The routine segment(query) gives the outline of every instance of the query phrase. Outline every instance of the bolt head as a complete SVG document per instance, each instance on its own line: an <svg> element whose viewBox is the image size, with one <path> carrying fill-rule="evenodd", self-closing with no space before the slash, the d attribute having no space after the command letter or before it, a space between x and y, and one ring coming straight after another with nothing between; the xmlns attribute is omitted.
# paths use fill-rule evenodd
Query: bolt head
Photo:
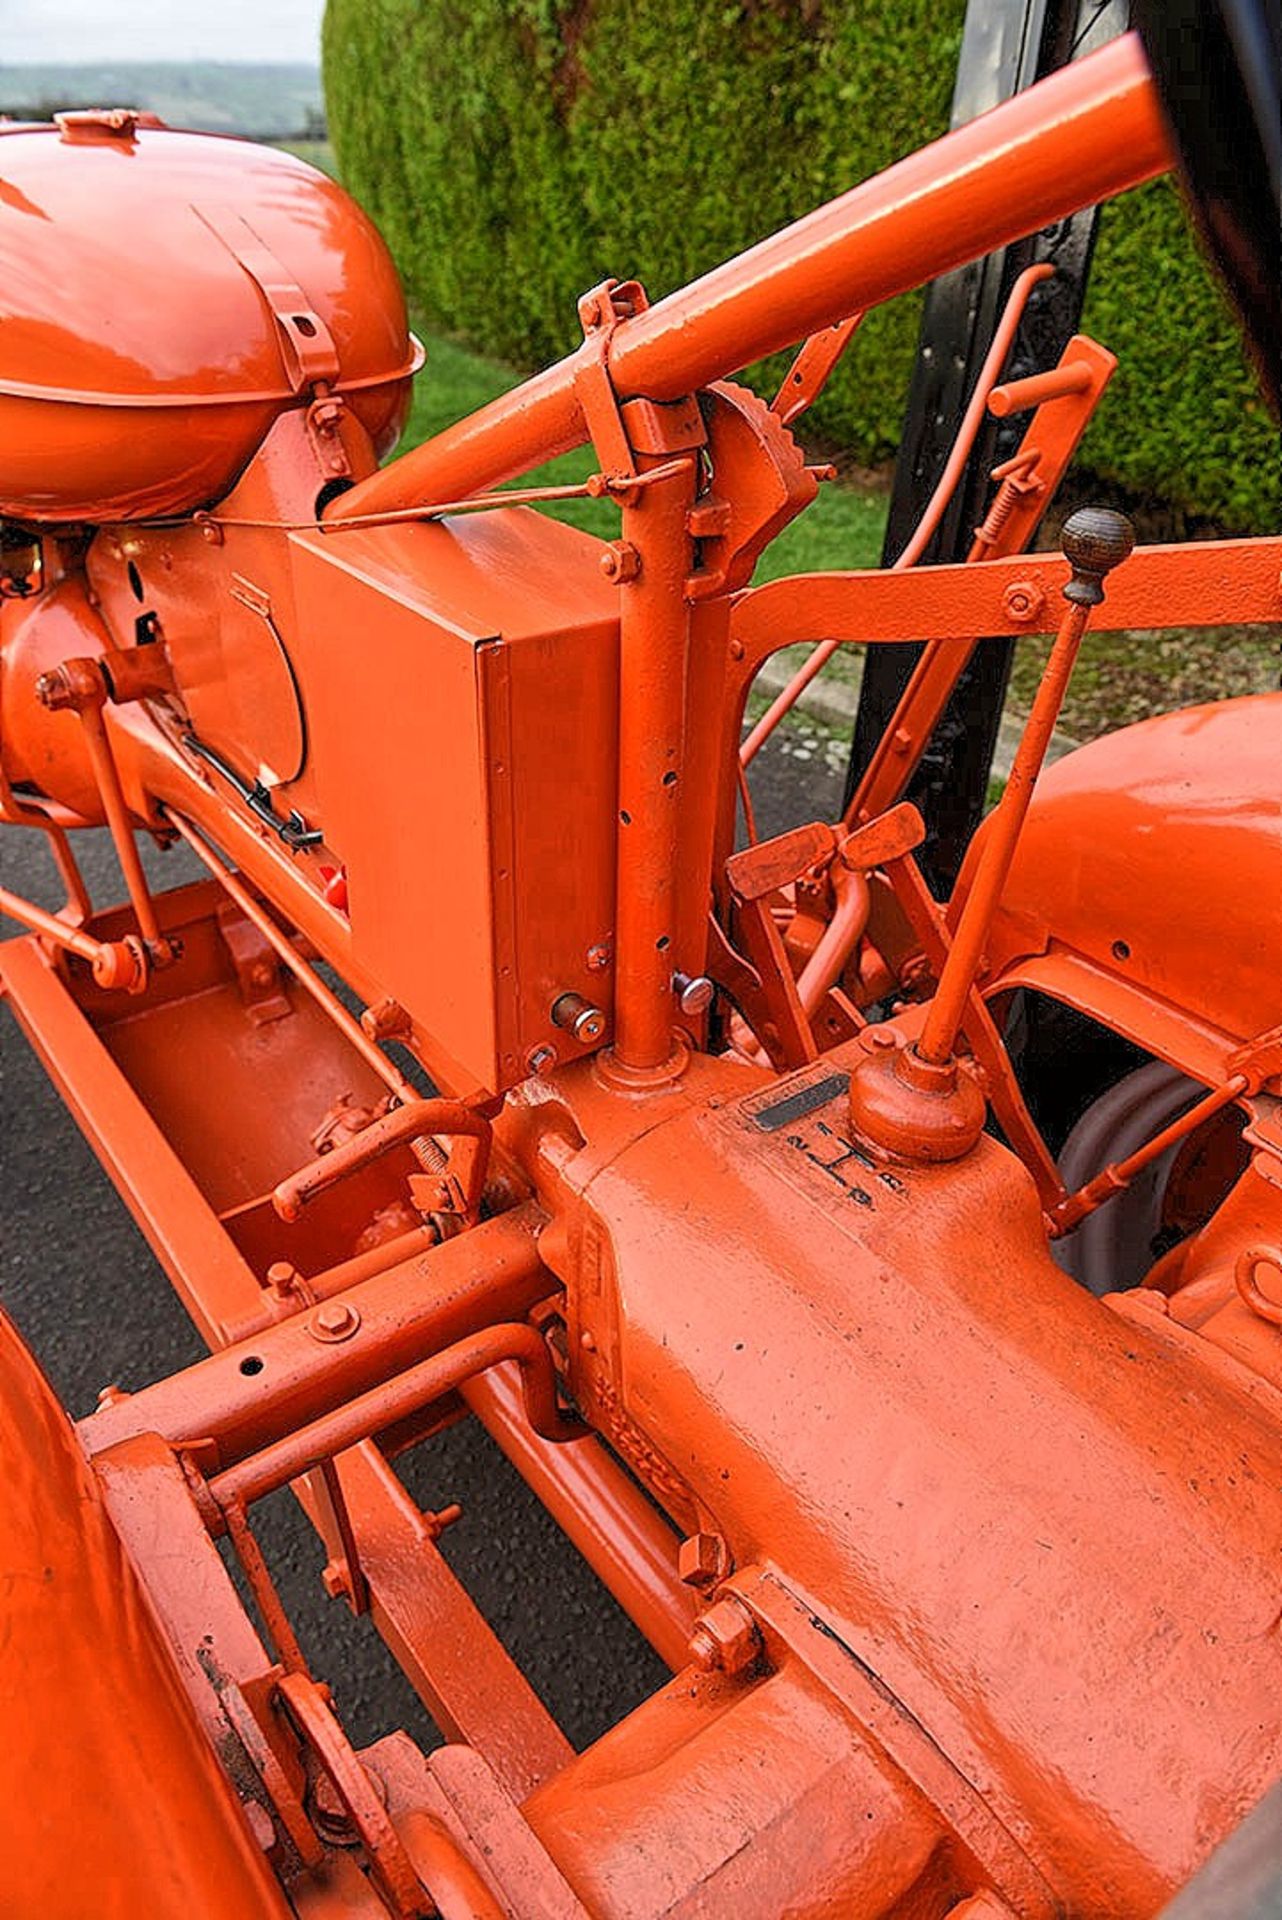
<svg viewBox="0 0 1282 1920"><path fill-rule="evenodd" d="M688 1016L697 1016L706 1012L713 1002L716 990L714 982L706 976L684 977L678 981L678 1002L681 1012Z"/></svg>
<svg viewBox="0 0 1282 1920"><path fill-rule="evenodd" d="M532 1048L526 1058L527 1069L530 1074L538 1076L550 1072L557 1064L557 1057L554 1049L546 1044Z"/></svg>
<svg viewBox="0 0 1282 1920"><path fill-rule="evenodd" d="M689 1643L690 1656L695 1665L707 1672L721 1672L731 1675L745 1671L761 1652L761 1641L755 1622L746 1607L734 1595L728 1595L713 1604L696 1622Z"/></svg>
<svg viewBox="0 0 1282 1920"><path fill-rule="evenodd" d="M631 542L621 540L610 544L600 559L601 570L607 579L623 584L636 579L640 572L641 562L639 551Z"/></svg>
<svg viewBox="0 0 1282 1920"><path fill-rule="evenodd" d="M1004 596L1004 609L1009 619L1020 624L1031 625L1042 615L1045 605L1045 594L1034 582L1016 581L1008 587Z"/></svg>
<svg viewBox="0 0 1282 1920"><path fill-rule="evenodd" d="M360 1313L350 1302L335 1300L323 1304L315 1309L308 1322L308 1330L315 1338L327 1342L338 1342L351 1337L362 1323Z"/></svg>
<svg viewBox="0 0 1282 1920"><path fill-rule="evenodd" d="M322 1570L321 1582L329 1598L334 1599L346 1597L350 1590L350 1583L346 1565L330 1560Z"/></svg>
<svg viewBox="0 0 1282 1920"><path fill-rule="evenodd" d="M610 946L604 943L592 945L588 950L586 956L586 966L591 971L602 971L608 968L611 962L612 954Z"/></svg>
<svg viewBox="0 0 1282 1920"><path fill-rule="evenodd" d="M719 1535L701 1530L682 1541L678 1556L678 1571L681 1582L698 1589L711 1587L726 1576L730 1569L730 1555L725 1541Z"/></svg>
<svg viewBox="0 0 1282 1920"><path fill-rule="evenodd" d="M886 1025L874 1025L864 1029L860 1037L860 1043L863 1049L870 1052L883 1051L890 1051L898 1046L898 1038L895 1030Z"/></svg>

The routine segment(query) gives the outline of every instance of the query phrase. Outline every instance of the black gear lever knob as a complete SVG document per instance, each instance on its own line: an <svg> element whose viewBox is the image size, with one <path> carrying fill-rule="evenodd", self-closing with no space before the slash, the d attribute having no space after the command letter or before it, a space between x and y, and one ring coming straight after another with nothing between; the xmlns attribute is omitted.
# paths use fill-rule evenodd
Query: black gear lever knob
<svg viewBox="0 0 1282 1920"><path fill-rule="evenodd" d="M1072 569L1072 577L1063 590L1065 599L1080 605L1095 606L1104 600L1102 581L1105 575L1128 557L1135 546L1135 531L1129 520L1119 512L1104 507L1085 507L1075 511L1064 524L1061 534L1061 548Z"/></svg>

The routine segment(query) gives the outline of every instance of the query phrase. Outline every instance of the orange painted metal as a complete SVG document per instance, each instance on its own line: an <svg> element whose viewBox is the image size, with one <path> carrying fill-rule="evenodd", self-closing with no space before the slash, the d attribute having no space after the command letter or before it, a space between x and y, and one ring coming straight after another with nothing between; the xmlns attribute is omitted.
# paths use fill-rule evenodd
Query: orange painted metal
<svg viewBox="0 0 1282 1920"><path fill-rule="evenodd" d="M1039 770L1082 617L1069 614L1009 788L946 905L930 898L913 858L923 823L896 799L977 636L1054 631L1081 552L1022 554L1114 363L1093 341L993 400L1038 409L964 565L750 583L761 553L819 486L782 418L724 376L802 337L801 397L814 393L865 307L1164 168L1167 146L1136 41L1126 37L652 307L638 284L605 282L580 304L585 345L557 367L380 472L413 355L383 246L339 190L289 159L108 114L0 134L0 253L41 209L66 271L15 272L13 349L0 345L0 501L25 530L0 548L0 815L47 836L68 889L61 915L0 893L26 934L0 946L0 986L214 1351L131 1395L112 1388L73 1433L7 1329L0 1330L0 1444L6 1456L0 1803L26 1909L86 1913L119 1884L122 1911L363 1915L848 1917L1151 1916L1282 1773L1276 1561L1282 1536L1282 1147L1275 695L1167 716ZM399 1456L466 1416L481 1420L674 1672L673 1681L577 1756L441 1552L456 1505L421 1511L396 1473ZM734 850L743 702L765 657L796 643L929 642L926 659L846 820ZM273 1585L253 1503L289 1483L325 1547L324 1586L379 1629L448 1742L428 1759L398 1732L356 1754ZM1017 1041L1026 1010L1049 1000L1190 1077L1189 1110L1066 1187L1051 1150L1054 1095ZM1279 622L1282 541L1140 548L1109 579L1106 619L1126 628ZM1177 1237L1134 1290L1061 1272L1048 1246L1096 1206L1124 1210L1173 1158L1160 1229ZM619 539L598 542L536 512L565 488L468 498L589 437L601 470L583 489L620 506ZM68 853L72 827L112 827L129 901L95 910ZM154 891L133 842L182 839L209 878ZM122 262L137 231L165 253L169 303ZM238 1556L264 1628L254 1627L220 1554ZM116 288L114 348L89 319Z"/></svg>
<svg viewBox="0 0 1282 1920"><path fill-rule="evenodd" d="M684 733L690 614L685 584L693 570L693 545L687 524L695 493L695 463L687 458L637 492L623 511L623 541L629 554L628 574L620 593L618 753L619 757L617 871L631 877L617 897L616 1030L612 1067L640 1083L675 1066L673 971L681 787L687 773Z"/></svg>
<svg viewBox="0 0 1282 1920"><path fill-rule="evenodd" d="M408 379L416 364L395 271L376 231L331 181L283 151L170 131L126 117L122 123L3 128L4 199L0 206L0 248L6 263L5 358L0 374L0 412L5 450L0 470L0 508L37 522L96 522L188 511L223 496L259 446L273 418L320 382L350 406L382 451L394 444L408 401ZM85 314L111 312L110 330L85 328ZM147 266L164 260L164 298Z"/></svg>
<svg viewBox="0 0 1282 1920"><path fill-rule="evenodd" d="M10 1757L19 1756L0 1814L3 1904L10 1913L70 1914L85 1897L106 1912L183 1916L276 1916L289 1910L230 1781L201 1736L147 1602L145 1582L123 1551L96 1481L55 1398L8 1319L0 1317L0 1457L3 1461L4 1657L0 1669L0 1704Z"/></svg>

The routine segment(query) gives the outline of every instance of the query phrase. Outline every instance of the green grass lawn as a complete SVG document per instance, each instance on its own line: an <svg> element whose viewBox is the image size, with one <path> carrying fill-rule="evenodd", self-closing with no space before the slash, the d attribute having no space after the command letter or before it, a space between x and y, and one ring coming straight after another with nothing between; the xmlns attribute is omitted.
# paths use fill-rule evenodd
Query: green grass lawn
<svg viewBox="0 0 1282 1920"><path fill-rule="evenodd" d="M337 169L332 146L328 141L298 140L287 140L276 143L317 169L337 179Z"/></svg>

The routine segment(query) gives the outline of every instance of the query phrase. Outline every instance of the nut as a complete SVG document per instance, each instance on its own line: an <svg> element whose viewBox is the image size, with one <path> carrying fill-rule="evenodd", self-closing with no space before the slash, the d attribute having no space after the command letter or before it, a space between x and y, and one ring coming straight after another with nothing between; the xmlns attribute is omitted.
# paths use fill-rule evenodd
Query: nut
<svg viewBox="0 0 1282 1920"><path fill-rule="evenodd" d="M365 1008L360 1017L360 1025L369 1038L377 1040L408 1034L411 1027L410 1017L402 1006L393 998L386 997Z"/></svg>
<svg viewBox="0 0 1282 1920"><path fill-rule="evenodd" d="M1035 583L1027 581L1015 581L1007 588L1004 597L1004 606L1007 617L1016 623L1031 625L1042 615L1045 605L1045 594Z"/></svg>
<svg viewBox="0 0 1282 1920"><path fill-rule="evenodd" d="M622 583L636 579L641 569L641 559L638 549L630 542L621 540L610 544L601 558L600 566L606 579Z"/></svg>
<svg viewBox="0 0 1282 1920"><path fill-rule="evenodd" d="M554 1049L547 1045L540 1045L531 1049L526 1058L527 1071L533 1075L542 1075L550 1071L557 1064L557 1057Z"/></svg>
<svg viewBox="0 0 1282 1920"><path fill-rule="evenodd" d="M734 1596L728 1595L715 1603L696 1622L689 1643L690 1658L704 1672L720 1672L730 1675L741 1673L756 1659L761 1650L760 1637L756 1625L746 1607Z"/></svg>
<svg viewBox="0 0 1282 1920"><path fill-rule="evenodd" d="M307 1322L308 1331L315 1338L323 1342L334 1343L345 1340L353 1335L361 1325L361 1317L357 1308L348 1301L337 1299L323 1304L314 1311Z"/></svg>
<svg viewBox="0 0 1282 1920"><path fill-rule="evenodd" d="M682 1541L678 1557L678 1570L680 1581L698 1589L713 1587L730 1572L731 1558L727 1544L722 1537L712 1532L700 1531Z"/></svg>

